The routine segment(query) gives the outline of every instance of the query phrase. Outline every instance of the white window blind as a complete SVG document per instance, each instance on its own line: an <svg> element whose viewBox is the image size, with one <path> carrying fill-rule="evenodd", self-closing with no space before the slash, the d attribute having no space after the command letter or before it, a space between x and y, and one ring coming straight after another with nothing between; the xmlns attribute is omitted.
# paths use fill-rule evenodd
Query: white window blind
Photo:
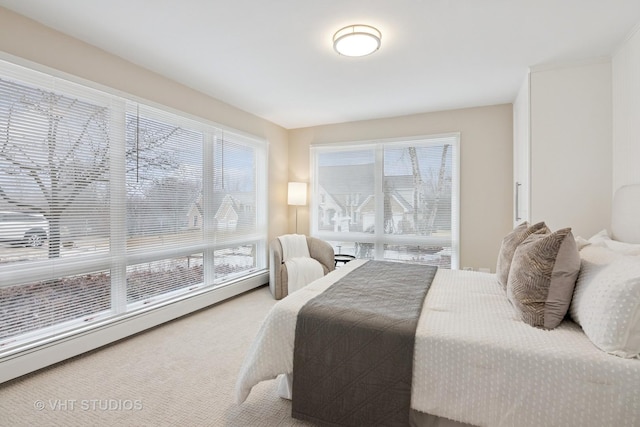
<svg viewBox="0 0 640 427"><path fill-rule="evenodd" d="M266 268L266 142L206 122L135 102L0 61L0 271L0 355L16 346L36 342L100 321L112 320L199 289L219 286Z"/></svg>
<svg viewBox="0 0 640 427"><path fill-rule="evenodd" d="M65 94L56 91L57 81L27 72L21 81L14 76L0 77L0 131L3 136L0 148L0 311L0 341L49 330L54 325L62 325L69 321L109 313L111 296L108 263L99 259L108 259L109 237L110 112L108 104L100 97L90 93L83 99L75 93Z"/></svg>
<svg viewBox="0 0 640 427"><path fill-rule="evenodd" d="M74 238L108 238L109 212L109 111L108 107L5 79L0 79L0 131L4 137L0 149L0 209L3 213L1 241L17 245L21 243L33 248L29 251L17 251L7 256L10 261L60 258L70 256L73 251L61 251L62 247L72 247ZM94 252L108 251L108 239L93 247ZM29 239L35 234L42 239Z"/></svg>
<svg viewBox="0 0 640 427"><path fill-rule="evenodd" d="M211 209L214 219L212 226L215 231L216 241L214 276L216 281L238 276L257 269L259 260L255 256L259 251L259 243L254 237L266 234L266 211L258 208L266 202L265 180L259 181L259 177L264 176L265 152L256 148L254 143L243 136L229 132L223 132L216 140L214 150L214 167L213 198L211 202ZM237 242L247 242L242 245Z"/></svg>
<svg viewBox="0 0 640 427"><path fill-rule="evenodd" d="M213 208L218 239L225 240L238 235L251 235L257 231L256 204L257 200L256 187L256 166L257 158L254 148L249 144L243 144L242 137L226 132L216 140L214 157L216 162L214 170L216 171L214 186L214 199Z"/></svg>
<svg viewBox="0 0 640 427"><path fill-rule="evenodd" d="M354 255L358 257L430 264L451 268L458 268L458 135L452 135L406 140L399 140L365 143L320 145L312 147L313 179L312 216L312 234L332 242L335 252Z"/></svg>
<svg viewBox="0 0 640 427"><path fill-rule="evenodd" d="M147 304L159 296L163 298L173 291L195 287L204 284L203 254L204 232L202 227L190 225L190 217L204 217L202 206L204 133L190 127L188 121L148 107L129 108L126 118L126 187L127 201L126 224L127 230L126 249L134 263L127 266L126 275L127 303L143 302Z"/></svg>

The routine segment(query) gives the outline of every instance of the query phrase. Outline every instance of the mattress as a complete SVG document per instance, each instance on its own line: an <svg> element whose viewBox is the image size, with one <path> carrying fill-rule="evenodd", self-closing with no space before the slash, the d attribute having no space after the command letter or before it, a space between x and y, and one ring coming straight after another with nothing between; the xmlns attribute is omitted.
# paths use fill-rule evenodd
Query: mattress
<svg viewBox="0 0 640 427"><path fill-rule="evenodd" d="M494 274L465 271L439 269L424 303L416 334L412 390L412 408L419 411L474 425L503 426L601 426L605 425L640 426L640 360L619 358L605 353L595 347L576 324L567 320L553 330L535 329L517 318ZM357 260L351 262L280 301L272 309L265 319L243 362L236 386L236 398L239 403L246 400L254 384L293 372L293 348L297 312L305 303L365 261Z"/></svg>

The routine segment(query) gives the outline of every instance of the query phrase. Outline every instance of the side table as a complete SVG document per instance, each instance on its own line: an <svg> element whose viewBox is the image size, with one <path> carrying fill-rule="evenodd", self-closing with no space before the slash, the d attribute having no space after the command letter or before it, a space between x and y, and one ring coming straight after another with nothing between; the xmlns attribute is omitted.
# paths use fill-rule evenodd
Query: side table
<svg viewBox="0 0 640 427"><path fill-rule="evenodd" d="M336 267L338 263L342 263L343 265L356 258L355 257L355 256L344 254L337 254L333 257L335 257L335 265Z"/></svg>

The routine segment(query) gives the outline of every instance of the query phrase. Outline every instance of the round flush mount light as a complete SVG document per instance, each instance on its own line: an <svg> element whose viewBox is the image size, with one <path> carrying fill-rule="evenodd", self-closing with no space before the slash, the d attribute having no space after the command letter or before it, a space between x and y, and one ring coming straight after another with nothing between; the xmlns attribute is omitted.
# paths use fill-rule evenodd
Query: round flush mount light
<svg viewBox="0 0 640 427"><path fill-rule="evenodd" d="M355 57L366 56L378 50L381 44L381 32L375 28L367 25L350 25L337 31L333 37L333 48L340 54L346 56Z"/></svg>

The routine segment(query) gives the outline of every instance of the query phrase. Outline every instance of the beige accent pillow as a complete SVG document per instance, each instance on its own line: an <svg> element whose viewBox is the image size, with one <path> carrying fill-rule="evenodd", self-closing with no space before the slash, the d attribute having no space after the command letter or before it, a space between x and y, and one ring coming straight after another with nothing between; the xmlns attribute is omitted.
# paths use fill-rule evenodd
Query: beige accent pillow
<svg viewBox="0 0 640 427"><path fill-rule="evenodd" d="M554 328L562 322L569 308L580 267L580 257L575 240L569 227L549 234L539 234L535 233L526 238L517 248L513 257L508 278L507 291L507 297L522 320L532 326L548 329Z"/></svg>
<svg viewBox="0 0 640 427"><path fill-rule="evenodd" d="M496 269L496 277L505 290L506 289L508 280L509 273L513 256L519 244L523 242L526 238L532 234L537 233L545 234L550 232L543 221L531 226L525 221L519 225L503 239L499 253Z"/></svg>

